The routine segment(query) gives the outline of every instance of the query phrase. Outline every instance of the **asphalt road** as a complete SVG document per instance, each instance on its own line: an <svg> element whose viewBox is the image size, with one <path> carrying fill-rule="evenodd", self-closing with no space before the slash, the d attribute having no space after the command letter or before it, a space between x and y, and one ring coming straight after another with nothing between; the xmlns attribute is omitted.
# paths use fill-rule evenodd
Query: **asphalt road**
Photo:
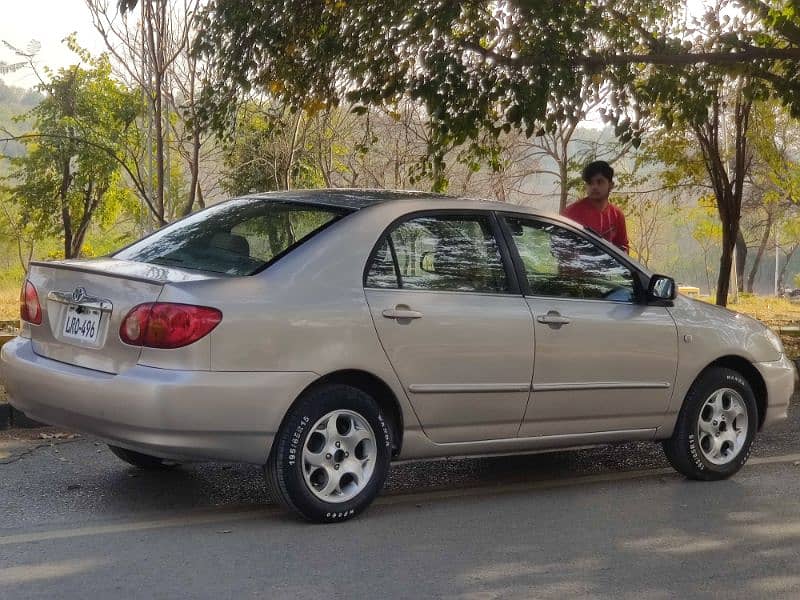
<svg viewBox="0 0 800 600"><path fill-rule="evenodd" d="M383 495L369 511L354 521L328 526L302 524L269 504L258 467L212 464L186 466L169 473L146 473L128 467L91 438L42 437L40 432L0 435L0 598L372 598L718 598L800 598L800 443L800 410L794 405L788 421L761 435L749 464L734 480L710 484L687 482L671 472L655 444L631 444L523 457L479 459L396 465Z"/></svg>

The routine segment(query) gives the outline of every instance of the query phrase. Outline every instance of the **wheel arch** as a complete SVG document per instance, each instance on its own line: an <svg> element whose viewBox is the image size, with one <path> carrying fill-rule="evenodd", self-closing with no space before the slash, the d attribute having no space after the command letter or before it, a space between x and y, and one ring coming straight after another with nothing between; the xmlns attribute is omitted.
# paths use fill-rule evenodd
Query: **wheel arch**
<svg viewBox="0 0 800 600"><path fill-rule="evenodd" d="M711 368L718 367L728 368L737 372L745 378L751 387L755 395L758 413L758 430L760 430L764 422L765 417L768 404L768 394L766 384L761 374L751 362L745 358L737 355L726 355L715 360L708 365L695 377L695 381Z"/></svg>
<svg viewBox="0 0 800 600"><path fill-rule="evenodd" d="M287 415L297 401L311 391L325 385L336 384L347 385L358 389L367 394L377 402L382 411L388 418L391 426L393 443L392 456L398 456L402 447L404 424L402 410L396 395L388 384L376 375L366 371L355 369L347 369L332 372L320 377L303 389L287 411Z"/></svg>

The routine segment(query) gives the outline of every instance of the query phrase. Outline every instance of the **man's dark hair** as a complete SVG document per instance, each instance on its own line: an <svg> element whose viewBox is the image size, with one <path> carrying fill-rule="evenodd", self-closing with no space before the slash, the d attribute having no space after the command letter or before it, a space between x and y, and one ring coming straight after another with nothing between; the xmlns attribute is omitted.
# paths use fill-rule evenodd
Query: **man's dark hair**
<svg viewBox="0 0 800 600"><path fill-rule="evenodd" d="M587 183L596 175L601 175L610 181L613 181L614 169L605 161L594 161L585 166L582 172L582 179Z"/></svg>

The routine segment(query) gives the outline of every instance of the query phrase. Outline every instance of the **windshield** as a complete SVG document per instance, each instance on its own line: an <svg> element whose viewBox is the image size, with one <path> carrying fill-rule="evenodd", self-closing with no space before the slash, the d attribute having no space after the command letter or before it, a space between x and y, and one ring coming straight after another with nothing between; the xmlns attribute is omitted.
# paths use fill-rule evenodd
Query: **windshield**
<svg viewBox="0 0 800 600"><path fill-rule="evenodd" d="M238 276L254 274L267 266L274 260L299 245L317 232L349 212L341 208L245 197L219 204L190 216L164 228L115 254L113 258Z"/></svg>

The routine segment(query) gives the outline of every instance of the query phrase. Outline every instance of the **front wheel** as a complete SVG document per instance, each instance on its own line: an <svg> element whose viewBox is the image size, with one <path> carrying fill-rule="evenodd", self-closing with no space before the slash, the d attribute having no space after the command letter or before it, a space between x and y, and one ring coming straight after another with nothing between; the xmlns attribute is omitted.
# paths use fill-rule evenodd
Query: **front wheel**
<svg viewBox="0 0 800 600"><path fill-rule="evenodd" d="M346 385L328 385L311 391L292 407L277 435L265 469L266 480L273 499L308 520L323 523L341 521L354 517L370 504L382 488L388 471L392 444L389 426L377 403L364 392Z"/></svg>
<svg viewBox="0 0 800 600"><path fill-rule="evenodd" d="M755 396L750 385L738 372L728 368L714 367L701 374L692 386L686 397L671 438L663 442L663 447L668 460L678 472L692 479L709 481L727 478L738 472L747 461L758 424L758 414Z"/></svg>

